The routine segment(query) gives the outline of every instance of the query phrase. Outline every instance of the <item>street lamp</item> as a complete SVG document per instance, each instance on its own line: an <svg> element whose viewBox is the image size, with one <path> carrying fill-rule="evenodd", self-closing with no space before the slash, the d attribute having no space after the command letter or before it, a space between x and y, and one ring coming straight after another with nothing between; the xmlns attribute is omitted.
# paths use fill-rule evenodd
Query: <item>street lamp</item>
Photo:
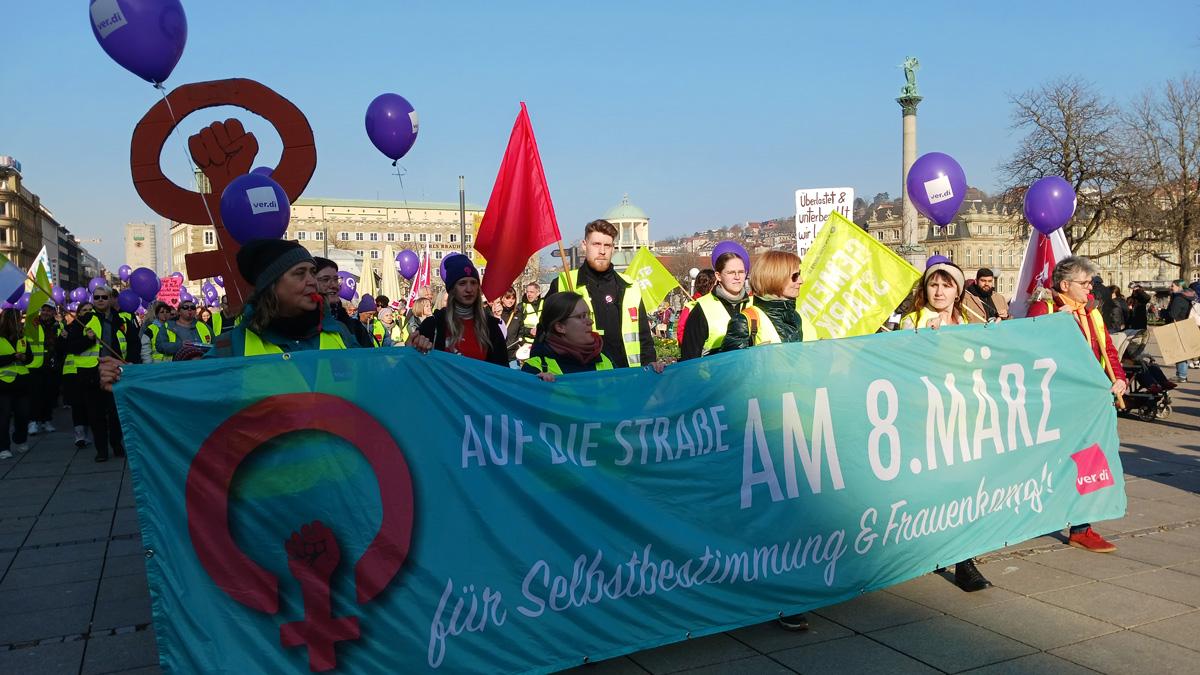
<svg viewBox="0 0 1200 675"><path fill-rule="evenodd" d="M689 270L688 274L690 278L690 291L689 295L694 296L694 287L695 281L700 271L698 268L694 267Z"/></svg>

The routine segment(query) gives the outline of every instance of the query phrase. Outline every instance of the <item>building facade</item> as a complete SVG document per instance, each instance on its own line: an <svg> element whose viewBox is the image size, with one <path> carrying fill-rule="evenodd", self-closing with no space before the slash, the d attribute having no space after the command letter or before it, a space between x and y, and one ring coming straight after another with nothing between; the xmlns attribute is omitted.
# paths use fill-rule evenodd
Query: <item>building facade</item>
<svg viewBox="0 0 1200 675"><path fill-rule="evenodd" d="M125 252L124 263L135 269L145 267L161 275L166 271L159 268L158 249L156 231L156 225L152 223L126 223L124 236Z"/></svg>
<svg viewBox="0 0 1200 675"><path fill-rule="evenodd" d="M371 259L373 268L379 271L385 246L391 246L395 253L408 248L420 255L429 247L435 280L440 278L440 260L450 253L470 251L484 209L478 205L466 204L466 241L461 240L459 203L445 202L414 202L319 198L299 198L292 204L290 224L284 238L300 242L316 256L331 258L339 263L339 268L357 275L361 272L363 259ZM171 265L174 270L182 272L190 287L195 286L187 276L185 258L186 254L218 248L212 226L175 223L170 230ZM530 263L536 275L536 255Z"/></svg>
<svg viewBox="0 0 1200 675"><path fill-rule="evenodd" d="M52 211L42 203L39 197L25 186L20 163L7 156L0 156L0 252L22 268L28 269L42 248L46 248L50 267L48 273L54 283L68 289L85 284L89 278L102 275L103 271L99 261L82 247L74 235L57 221Z"/></svg>

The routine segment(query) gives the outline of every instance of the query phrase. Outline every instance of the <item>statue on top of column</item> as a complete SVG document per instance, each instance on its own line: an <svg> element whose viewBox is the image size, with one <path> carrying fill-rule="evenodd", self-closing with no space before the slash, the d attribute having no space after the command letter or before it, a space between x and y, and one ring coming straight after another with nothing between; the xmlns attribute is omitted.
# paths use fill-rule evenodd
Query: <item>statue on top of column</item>
<svg viewBox="0 0 1200 675"><path fill-rule="evenodd" d="M915 97L919 96L916 80L916 70L920 68L919 60L915 57L910 56L906 58L901 66L904 70L905 74L906 83L902 90L901 97Z"/></svg>

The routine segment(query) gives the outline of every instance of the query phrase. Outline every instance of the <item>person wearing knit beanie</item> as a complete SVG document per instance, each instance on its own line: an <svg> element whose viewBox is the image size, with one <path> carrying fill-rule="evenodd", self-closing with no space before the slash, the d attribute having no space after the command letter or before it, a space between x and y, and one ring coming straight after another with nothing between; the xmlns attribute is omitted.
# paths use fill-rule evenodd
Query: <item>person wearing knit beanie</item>
<svg viewBox="0 0 1200 675"><path fill-rule="evenodd" d="M243 277L254 289L256 295L273 284L294 266L303 263L314 264L312 255L304 246L295 241L268 239L252 241L241 247L236 256L238 269Z"/></svg>
<svg viewBox="0 0 1200 675"><path fill-rule="evenodd" d="M968 319L962 308L962 301L965 288L965 276L960 268L951 261L938 261L929 264L915 290L913 305L913 311L901 319L901 328L918 329L927 327L936 328L944 325L965 324Z"/></svg>
<svg viewBox="0 0 1200 675"><path fill-rule="evenodd" d="M446 257L443 262L443 277L449 297L446 308L437 310L420 324L418 332L409 338L408 345L422 352L434 350L450 352L508 367L507 349L499 321L484 309L478 270L467 256L456 253Z"/></svg>

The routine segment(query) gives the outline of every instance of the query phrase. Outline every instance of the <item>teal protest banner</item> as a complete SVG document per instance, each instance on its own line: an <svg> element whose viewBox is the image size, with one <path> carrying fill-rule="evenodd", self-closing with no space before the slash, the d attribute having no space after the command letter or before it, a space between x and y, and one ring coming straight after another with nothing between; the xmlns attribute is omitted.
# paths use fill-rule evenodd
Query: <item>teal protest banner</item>
<svg viewBox="0 0 1200 675"><path fill-rule="evenodd" d="M129 367L116 393L130 456L162 666L171 672L544 672L741 626L845 600L1070 524L1121 517L1126 505L1109 385L1072 318L1052 317L756 348L669 366L661 376L642 369L589 373L552 382L441 352L422 356L409 349L321 352Z"/></svg>

